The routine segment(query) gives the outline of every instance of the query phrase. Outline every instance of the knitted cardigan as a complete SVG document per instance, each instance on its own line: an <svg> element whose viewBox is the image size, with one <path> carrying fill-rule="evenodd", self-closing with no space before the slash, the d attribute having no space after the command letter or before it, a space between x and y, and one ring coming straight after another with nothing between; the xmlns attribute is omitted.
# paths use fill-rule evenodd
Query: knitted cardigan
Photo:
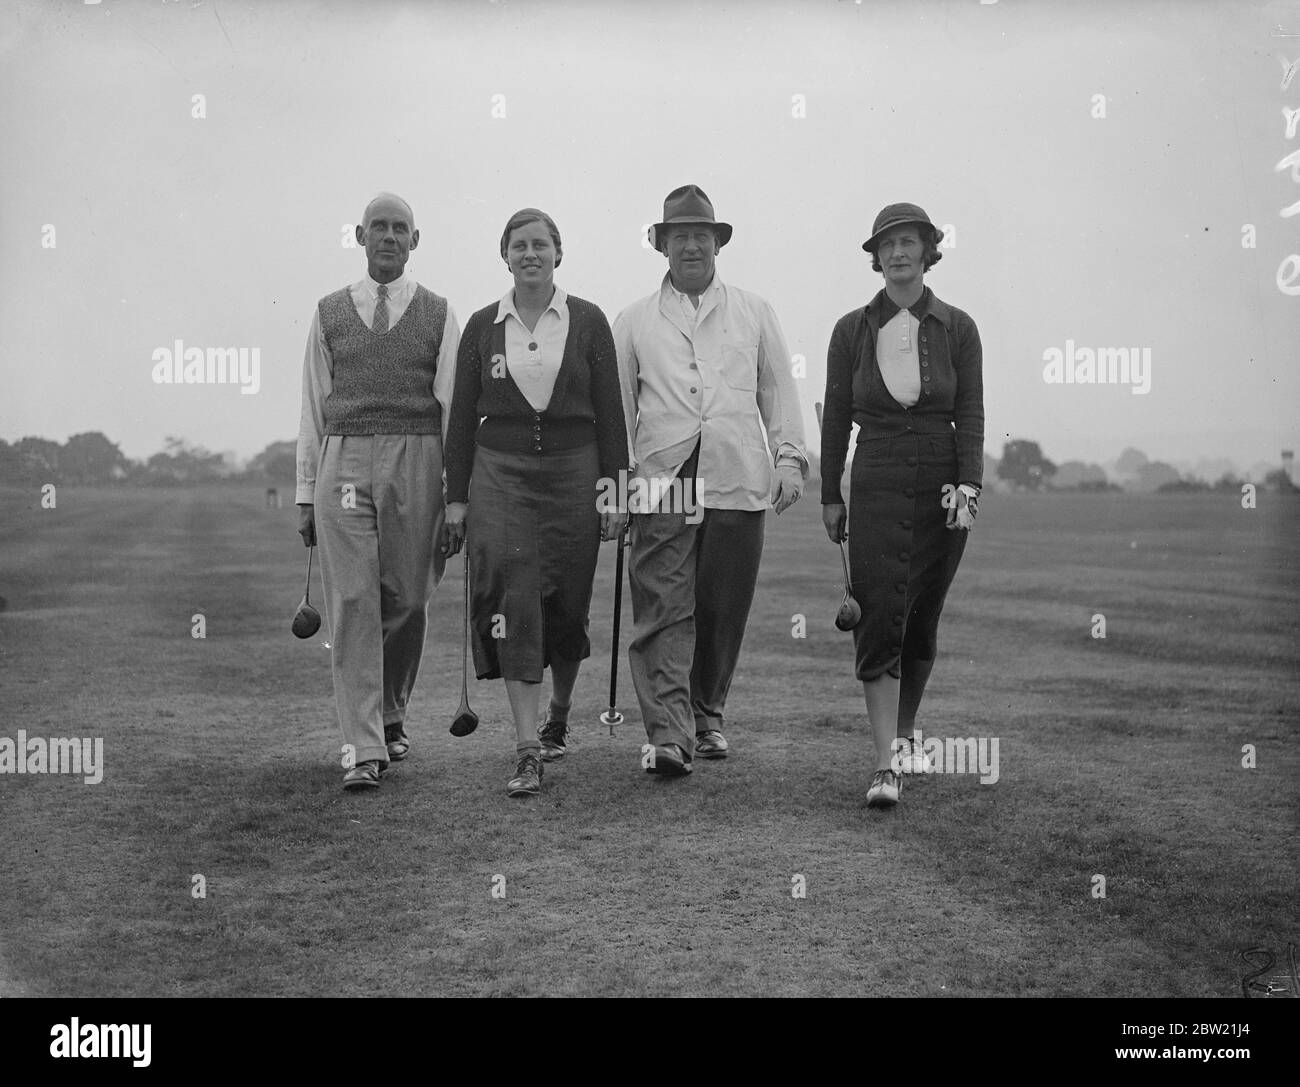
<svg viewBox="0 0 1300 1087"><path fill-rule="evenodd" d="M859 424L858 441L909 434L956 434L957 483L982 484L984 424L981 341L974 321L964 312L943 302L926 286L923 296L911 309L920 319L919 344L922 367L922 394L916 405L907 409L893 399L883 381L874 355L879 329L897 310L882 289L867 306L844 315L836 324L829 346L821 446L822 504L843 504L841 484L852 423Z"/></svg>
<svg viewBox="0 0 1300 1087"><path fill-rule="evenodd" d="M475 444L501 451L535 456L596 441L601 475L612 480L629 467L629 453L614 343L607 318L595 304L568 294L569 330L553 391L545 411L536 412L505 368L505 322L495 322L498 302L476 311L468 320L459 344L455 385L445 451L448 502L467 502Z"/></svg>

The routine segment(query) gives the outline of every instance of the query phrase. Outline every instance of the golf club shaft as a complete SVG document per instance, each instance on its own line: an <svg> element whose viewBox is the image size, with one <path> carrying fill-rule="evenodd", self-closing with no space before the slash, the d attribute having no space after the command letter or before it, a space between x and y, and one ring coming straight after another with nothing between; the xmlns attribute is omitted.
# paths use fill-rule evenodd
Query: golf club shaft
<svg viewBox="0 0 1300 1087"><path fill-rule="evenodd" d="M462 666L462 703L467 706L467 671L470 611L470 575L468 559L468 552L466 551L465 560L464 583L464 607Z"/></svg>
<svg viewBox="0 0 1300 1087"><path fill-rule="evenodd" d="M307 567L306 582L306 586L304 595L304 599L309 603L310 584L312 569L312 561L314 553L314 545L309 547L309 558Z"/></svg>
<svg viewBox="0 0 1300 1087"><path fill-rule="evenodd" d="M610 698L610 708L611 714L616 711L619 637L621 624L621 602L624 564L625 531L621 532L616 542L616 572L611 657Z"/></svg>
<svg viewBox="0 0 1300 1087"><path fill-rule="evenodd" d="M844 541L842 539L839 544L844 567L846 590L851 591L851 575L847 552Z"/></svg>

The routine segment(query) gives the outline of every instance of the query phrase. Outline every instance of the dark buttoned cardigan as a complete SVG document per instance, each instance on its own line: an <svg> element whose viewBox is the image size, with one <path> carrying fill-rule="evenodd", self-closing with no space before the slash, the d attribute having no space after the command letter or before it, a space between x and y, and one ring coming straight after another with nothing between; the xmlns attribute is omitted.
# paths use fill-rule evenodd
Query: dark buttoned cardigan
<svg viewBox="0 0 1300 1087"><path fill-rule="evenodd" d="M915 434L951 434L955 431L958 482L982 486L984 427L981 342L975 323L966 312L944 303L926 286L920 299L908 309L919 321L918 343L922 390L918 402L909 409L896 402L885 385L874 355L879 329L899 312L883 288L866 306L844 315L834 327L827 356L827 377L821 441L822 504L843 504L841 484L852 423L860 425L858 441Z"/></svg>
<svg viewBox="0 0 1300 1087"><path fill-rule="evenodd" d="M469 318L459 343L456 377L445 451L448 502L467 502L476 443L501 452L537 455L596 442L601 476L615 480L629 467L629 454L615 349L609 324L599 306L568 294L569 328L560 367L547 408L540 413L534 409L505 368L505 322L495 322L498 302L482 308Z"/></svg>

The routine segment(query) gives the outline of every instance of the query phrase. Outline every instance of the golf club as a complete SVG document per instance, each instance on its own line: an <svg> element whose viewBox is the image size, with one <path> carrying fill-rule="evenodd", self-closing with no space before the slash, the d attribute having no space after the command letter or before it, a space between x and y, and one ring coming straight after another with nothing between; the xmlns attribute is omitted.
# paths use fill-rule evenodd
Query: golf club
<svg viewBox="0 0 1300 1087"><path fill-rule="evenodd" d="M862 617L861 607L853 596L851 586L851 578L845 541L841 540L839 546L843 562L845 578L845 596L839 608L835 621L836 627L842 631L850 631L857 626Z"/></svg>
<svg viewBox="0 0 1300 1087"><path fill-rule="evenodd" d="M457 714L449 730L453 736L462 737L467 736L474 732L479 723L479 717L471 708L468 702L467 673L470 609L470 580L468 560L468 553L466 549L464 581L464 620L462 626L463 641L462 664L462 692Z"/></svg>
<svg viewBox="0 0 1300 1087"><path fill-rule="evenodd" d="M843 564L845 580L845 596L838 610L835 622L836 627L842 631L850 631L857 626L862 617L861 607L852 595L850 570L845 542L842 538L839 544ZM823 404L816 402L814 406L820 434L822 428Z"/></svg>
<svg viewBox="0 0 1300 1087"><path fill-rule="evenodd" d="M621 600L624 571L624 549L629 521L616 542L617 553L611 655L611 665L609 709L600 715L600 721L608 726L610 736L614 736L614 727L624 722L624 716L616 708L619 639L621 616Z"/></svg>
<svg viewBox="0 0 1300 1087"><path fill-rule="evenodd" d="M309 550L309 555L304 596L295 613L292 622L292 631L295 636L301 639L310 638L317 632L321 624L321 618L319 612L309 602L310 583L314 550L314 545Z"/></svg>

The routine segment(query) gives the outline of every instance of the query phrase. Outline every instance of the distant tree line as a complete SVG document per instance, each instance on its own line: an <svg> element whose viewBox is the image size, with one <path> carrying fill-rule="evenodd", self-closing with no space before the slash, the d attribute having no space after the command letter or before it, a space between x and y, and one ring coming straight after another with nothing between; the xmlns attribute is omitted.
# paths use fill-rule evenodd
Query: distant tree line
<svg viewBox="0 0 1300 1087"><path fill-rule="evenodd" d="M985 480L1012 490L1093 492L1100 491L1132 491L1148 493L1170 493L1194 491L1239 491L1243 483L1252 482L1269 490L1289 492L1297 490L1284 468L1278 467L1265 472L1262 479L1244 478L1231 469L1218 473L1213 482L1195 475L1186 475L1165 462L1150 460L1137 449L1126 448L1108 473L1101 465L1068 460L1058 467L1044 455L1038 443L1030 440L1015 440L1004 443L1002 460L996 461L986 455ZM1215 462L1225 467L1228 462Z"/></svg>
<svg viewBox="0 0 1300 1087"><path fill-rule="evenodd" d="M166 437L164 450L142 461L126 457L118 446L99 431L73 435L63 445L41 437L25 437L11 444L0 438L0 479L22 485L37 485L49 482L75 486L164 486L227 481L267 482L292 485L296 472L296 441L273 442L241 468L222 456L176 437Z"/></svg>
<svg viewBox="0 0 1300 1087"><path fill-rule="evenodd" d="M39 437L25 437L11 444L0 438L0 480L26 486L47 483L86 486L172 486L230 481L292 485L296 475L296 441L275 441L241 467L224 456L175 437L166 437L163 450L142 461L127 458L118 446L99 431L73 435L63 444ZM1084 492L1112 491L1165 492L1194 491L1239 491L1244 482L1252 482L1269 490L1296 491L1290 478L1281 466L1265 473L1262 479L1242 478L1224 461L1209 462L1225 469L1214 481L1184 474L1165 462L1148 460L1138 449L1126 449L1108 471L1100 465L1071 460L1058 466L1046 457L1036 441L1019 439L1004 442L1001 460L985 455L984 484L991 489ZM815 453L810 451L814 476L819 468Z"/></svg>

